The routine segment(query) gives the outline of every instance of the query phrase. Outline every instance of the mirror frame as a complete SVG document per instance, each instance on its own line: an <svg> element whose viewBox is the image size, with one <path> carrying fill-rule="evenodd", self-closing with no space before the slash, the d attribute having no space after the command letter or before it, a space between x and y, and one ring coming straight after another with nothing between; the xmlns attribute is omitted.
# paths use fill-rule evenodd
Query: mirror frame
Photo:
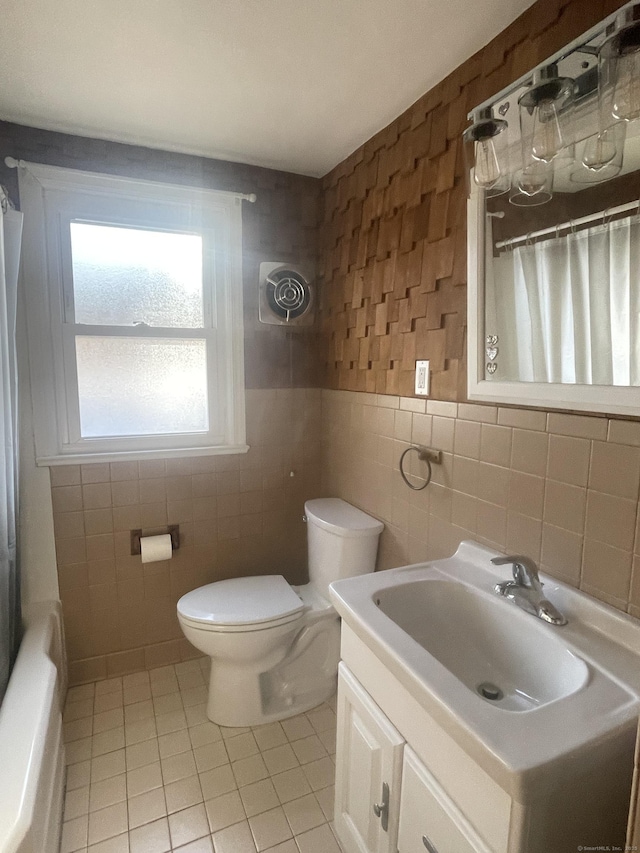
<svg viewBox="0 0 640 853"><path fill-rule="evenodd" d="M468 336L467 371L467 392L469 401L475 401L518 406L612 414L640 417L640 386L575 385L571 384L505 381L485 378L485 316L484 312L486 235L485 230L486 215L485 210L484 191L478 189L473 192L467 203L467 314Z"/></svg>

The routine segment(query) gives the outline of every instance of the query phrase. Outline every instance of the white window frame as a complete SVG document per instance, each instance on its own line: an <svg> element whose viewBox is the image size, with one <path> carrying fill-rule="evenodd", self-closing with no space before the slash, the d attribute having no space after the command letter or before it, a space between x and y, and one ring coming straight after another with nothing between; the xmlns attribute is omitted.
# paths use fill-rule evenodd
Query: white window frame
<svg viewBox="0 0 640 853"><path fill-rule="evenodd" d="M36 460L38 466L246 452L244 381L244 334L243 329L241 195L79 171L28 163L19 170L21 206L25 216L22 262L26 304ZM116 225L203 235L203 329L184 329L135 326L128 327L83 325L74 323L70 231L71 221ZM84 333L144 338L205 339L207 348L209 432L91 438L81 438L75 346L75 337Z"/></svg>

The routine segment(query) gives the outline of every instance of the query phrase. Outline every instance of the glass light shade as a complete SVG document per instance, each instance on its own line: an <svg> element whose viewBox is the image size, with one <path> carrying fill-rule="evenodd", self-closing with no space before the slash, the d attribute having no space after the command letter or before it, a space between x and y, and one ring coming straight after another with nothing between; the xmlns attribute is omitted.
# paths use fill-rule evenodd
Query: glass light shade
<svg viewBox="0 0 640 853"><path fill-rule="evenodd" d="M640 5L624 11L617 21L615 31L602 45L599 52L599 93L601 112L610 118L618 120L631 121L640 117L640 19Z"/></svg>
<svg viewBox="0 0 640 853"><path fill-rule="evenodd" d="M539 70L534 77L532 85L518 100L519 106L523 161L532 159L548 164L557 157L563 149L573 143L573 102L574 82L571 78L559 77L556 64L552 64Z"/></svg>
<svg viewBox="0 0 640 853"><path fill-rule="evenodd" d="M473 184L485 190L492 196L509 190L505 179L509 172L506 137L507 122L493 117L491 108L479 110L474 117L474 122L463 134L464 151L466 167L466 173L469 177L468 194L470 194Z"/></svg>
<svg viewBox="0 0 640 853"><path fill-rule="evenodd" d="M511 192L508 200L513 206L523 207L538 206L546 203L551 200L553 193L553 165L533 160L522 169L515 173Z"/></svg>
<svg viewBox="0 0 640 853"><path fill-rule="evenodd" d="M620 173L623 163L627 124L623 121L619 121L604 130L588 138L584 143L583 152L578 151L578 156L569 177L572 183L587 184L593 184L607 181L615 177ZM606 160L613 146L616 152L610 159Z"/></svg>

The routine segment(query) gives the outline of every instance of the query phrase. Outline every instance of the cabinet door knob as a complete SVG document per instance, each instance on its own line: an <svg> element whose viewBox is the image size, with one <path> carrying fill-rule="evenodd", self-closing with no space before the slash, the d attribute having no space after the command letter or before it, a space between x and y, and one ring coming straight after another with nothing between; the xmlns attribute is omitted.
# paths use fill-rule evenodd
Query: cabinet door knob
<svg viewBox="0 0 640 853"><path fill-rule="evenodd" d="M430 840L426 835L422 835L422 841L428 853L438 853L438 851L434 844Z"/></svg>
<svg viewBox="0 0 640 853"><path fill-rule="evenodd" d="M386 833L388 829L389 801L389 785L385 782L382 786L382 804L375 803L373 806L373 811L376 817L380 818L382 828Z"/></svg>

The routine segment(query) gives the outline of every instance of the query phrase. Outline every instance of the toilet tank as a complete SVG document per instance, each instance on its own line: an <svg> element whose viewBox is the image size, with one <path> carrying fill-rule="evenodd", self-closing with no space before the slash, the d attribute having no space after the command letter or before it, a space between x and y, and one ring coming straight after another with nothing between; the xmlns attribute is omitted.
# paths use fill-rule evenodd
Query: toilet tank
<svg viewBox="0 0 640 853"><path fill-rule="evenodd" d="M379 536L385 526L381 522L341 499L332 498L310 500L305 503L305 513L307 524L309 579L314 588L324 597L329 599L328 585L335 580L373 572L375 567Z"/></svg>

